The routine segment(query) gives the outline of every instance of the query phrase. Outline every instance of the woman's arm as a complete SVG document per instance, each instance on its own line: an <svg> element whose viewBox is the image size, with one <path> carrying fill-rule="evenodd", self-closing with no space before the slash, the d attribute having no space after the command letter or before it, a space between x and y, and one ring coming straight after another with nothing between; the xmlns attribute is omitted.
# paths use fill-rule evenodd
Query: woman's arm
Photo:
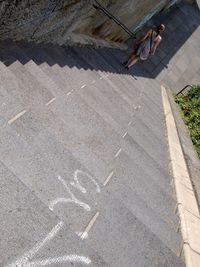
<svg viewBox="0 0 200 267"><path fill-rule="evenodd" d="M156 50L162 39L161 37L157 39L156 42L154 42L151 49L150 54L154 55Z"/></svg>
<svg viewBox="0 0 200 267"><path fill-rule="evenodd" d="M146 36L144 36L139 40L138 44L142 43L144 41L151 35L152 31L151 29L144 35Z"/></svg>

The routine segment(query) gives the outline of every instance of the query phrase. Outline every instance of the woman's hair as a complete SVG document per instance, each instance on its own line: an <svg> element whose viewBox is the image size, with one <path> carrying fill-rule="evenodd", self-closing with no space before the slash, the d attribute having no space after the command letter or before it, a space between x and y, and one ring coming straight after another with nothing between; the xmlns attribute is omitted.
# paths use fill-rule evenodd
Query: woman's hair
<svg viewBox="0 0 200 267"><path fill-rule="evenodd" d="M165 30L165 25L164 24L160 24L157 28L156 32L158 33L156 34L159 34Z"/></svg>

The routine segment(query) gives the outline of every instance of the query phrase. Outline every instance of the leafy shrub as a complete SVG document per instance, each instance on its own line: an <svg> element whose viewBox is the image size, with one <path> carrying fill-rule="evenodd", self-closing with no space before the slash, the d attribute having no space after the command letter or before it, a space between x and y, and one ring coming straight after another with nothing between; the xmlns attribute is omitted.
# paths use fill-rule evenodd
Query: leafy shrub
<svg viewBox="0 0 200 267"><path fill-rule="evenodd" d="M200 85L196 85L198 86L193 86L187 93L186 95L178 96L175 97L175 101L179 106L181 110L182 116L185 123L188 127L192 141L197 151L199 157L200 159Z"/></svg>

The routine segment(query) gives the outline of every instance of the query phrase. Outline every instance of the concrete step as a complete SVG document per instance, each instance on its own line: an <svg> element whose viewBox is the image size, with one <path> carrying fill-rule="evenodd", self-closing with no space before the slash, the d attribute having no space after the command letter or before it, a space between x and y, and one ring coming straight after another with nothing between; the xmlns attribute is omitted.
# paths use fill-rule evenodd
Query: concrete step
<svg viewBox="0 0 200 267"><path fill-rule="evenodd" d="M12 90L12 96L17 98L24 104L25 108L34 104L35 103L40 104L44 104L54 97L54 95L49 91L40 83L36 80L32 74L28 71L26 69L18 60L15 60L15 58L12 54L8 49L3 49L0 54L0 58L5 64L9 64L9 69L12 73L12 80L15 84L15 86ZM8 63L9 60L13 61L12 65ZM6 82L10 82L10 80L6 78ZM7 62L4 61L6 60ZM5 68L4 69L6 72ZM5 74L8 75L10 74Z"/></svg>

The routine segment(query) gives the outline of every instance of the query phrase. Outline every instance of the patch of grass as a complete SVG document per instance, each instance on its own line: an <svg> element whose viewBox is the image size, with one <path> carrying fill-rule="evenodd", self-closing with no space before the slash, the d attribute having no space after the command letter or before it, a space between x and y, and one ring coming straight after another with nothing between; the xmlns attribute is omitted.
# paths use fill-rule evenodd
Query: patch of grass
<svg viewBox="0 0 200 267"><path fill-rule="evenodd" d="M188 91L186 95L177 96L175 97L175 101L179 106L181 110L182 117L185 123L188 127L192 141L196 149L197 153L200 159L200 85L197 85L192 88Z"/></svg>

